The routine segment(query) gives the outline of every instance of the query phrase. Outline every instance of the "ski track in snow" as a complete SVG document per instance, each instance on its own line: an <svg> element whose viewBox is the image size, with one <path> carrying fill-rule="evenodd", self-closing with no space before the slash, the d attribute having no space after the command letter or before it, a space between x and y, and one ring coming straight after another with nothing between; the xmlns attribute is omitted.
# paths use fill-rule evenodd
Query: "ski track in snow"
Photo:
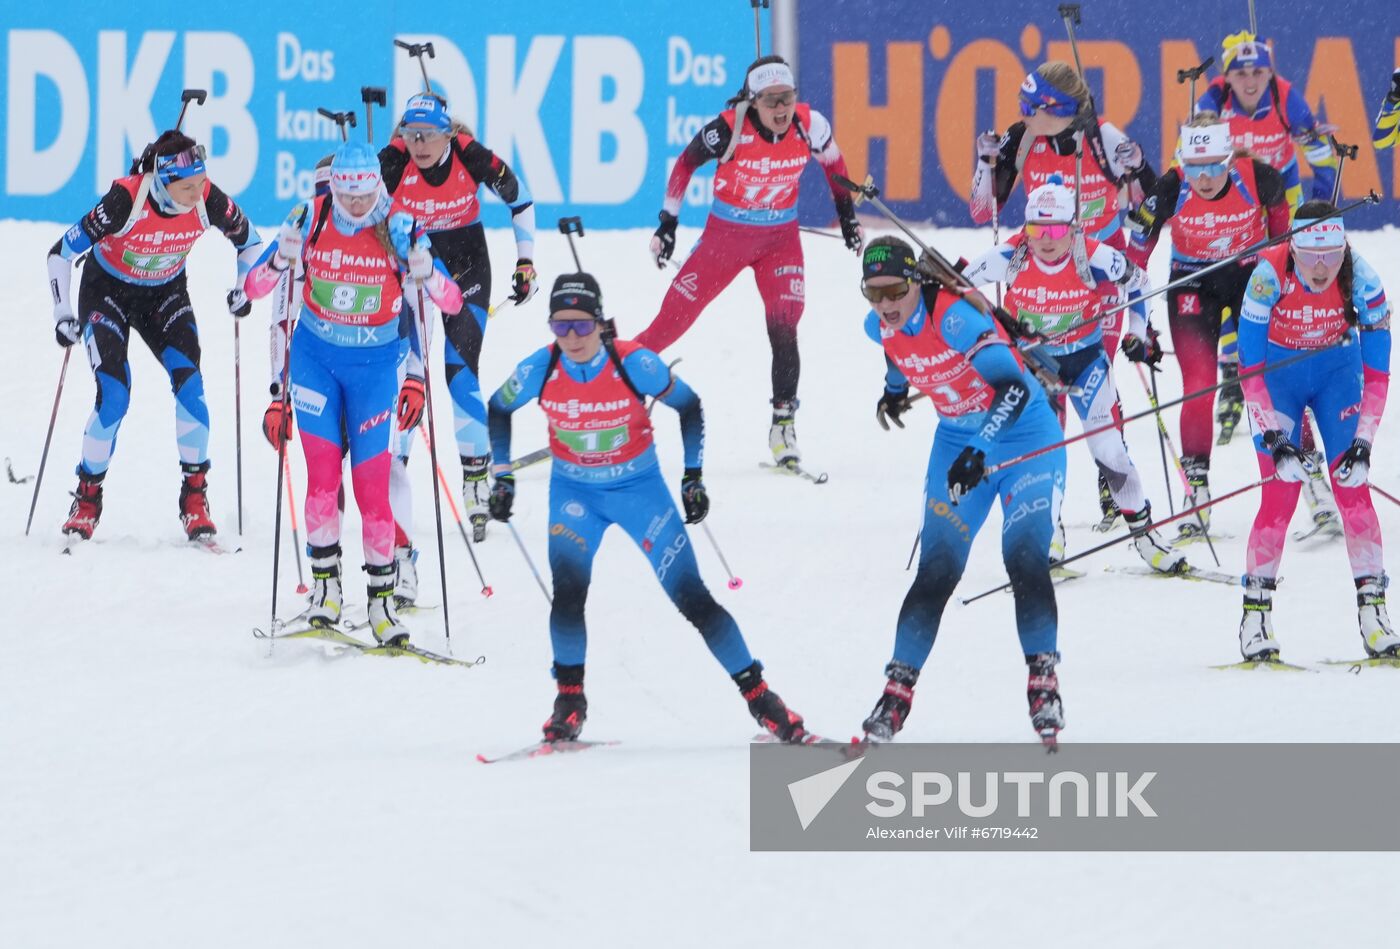
<svg viewBox="0 0 1400 949"><path fill-rule="evenodd" d="M255 642L249 630L268 623L275 456L260 436L266 388L266 301L242 324L245 537L236 539L232 326L222 300L234 274L232 249L210 235L189 263L212 420L211 508L232 556L212 557L182 545L172 405L164 374L141 342L132 342L133 398L111 469L97 541L61 558L59 534L94 388L80 349L73 355L32 537L22 537L32 485L0 485L0 545L10 586L6 653L0 663L0 906L0 944L11 946L537 945L567 929L575 945L717 945L736 939L807 947L860 945L881 932L926 934L944 944L1219 945L1247 938L1276 945L1381 945L1374 898L1354 880L1394 868L1393 857L1362 854L749 854L747 742L755 730L741 699L620 532L611 532L597 559L590 601L589 738L622 741L605 752L484 768L473 760L532 742L553 701L546 605L508 535L497 525L478 553L496 597L484 601L455 528L445 529L455 654L489 659L470 671L358 656L328 660L315 644ZM835 240L808 238L800 436L809 468L831 474L823 487L766 473L770 353L752 276L743 273L668 354L706 402L711 526L744 587L732 592L703 533L691 534L709 585L736 617L775 689L825 735L852 734L881 690L897 612L912 575L902 569L917 526L933 413L917 404L904 431L882 432L872 418L884 371L880 350L864 338L855 259ZM1239 590L1105 574L1104 564L1138 562L1126 547L1088 560L1089 578L1058 588L1067 741L1394 741L1395 674L1277 676L1209 671L1236 658ZM903 739L933 741L1032 741L1009 595L949 607ZM64 224L0 223L0 278L12 331L0 392L8 406L0 442L19 476L36 472L58 369L42 258ZM1289 544L1274 620L1287 660L1360 656L1349 570L1341 542L1318 548ZM674 271L650 266L644 230L591 233L578 245L625 337L649 322ZM563 238L542 222L537 259L546 293L491 320L482 366L488 394L524 354L546 343L547 286L570 259ZM1065 519L1072 551L1099 541L1093 465L1081 444L1071 450ZM412 458L422 591L439 599L427 456L420 441ZM515 523L543 569L547 523L547 468L520 474ZM1222 569L1239 573L1256 501L1252 494L1217 509ZM977 541L959 596L1003 582L997 513ZM1146 419L1128 426L1129 443L1160 515L1167 511L1154 426ZM1214 455L1216 493L1259 478L1244 432ZM1400 237L1392 229L1352 239L1400 296ZM680 442L675 414L662 407L655 418L667 480L680 482ZM345 524L348 599L362 603L358 520L352 503ZM543 420L534 406L515 416L517 454L544 444ZM985 231L941 230L938 246L971 257L989 246ZM418 644L443 651L440 610L408 618ZM1372 472L1396 493L1392 425L1384 426ZM501 297L514 254L508 230L488 232ZM279 615L297 612L295 564L284 537ZM435 333L433 370L440 432L452 428ZM1128 412L1147 406L1136 376L1120 358L1119 380ZM889 917L853 907L901 906L915 893L930 912ZM1400 510L1377 498L1388 542L1400 542ZM1336 820L1364 820L1378 790L1358 788L1357 809ZM1160 379L1164 400L1181 391L1171 356ZM299 498L306 482L298 447L292 465ZM1205 548L1190 547L1191 561L1213 569ZM1170 342L1160 299L1154 319Z"/></svg>

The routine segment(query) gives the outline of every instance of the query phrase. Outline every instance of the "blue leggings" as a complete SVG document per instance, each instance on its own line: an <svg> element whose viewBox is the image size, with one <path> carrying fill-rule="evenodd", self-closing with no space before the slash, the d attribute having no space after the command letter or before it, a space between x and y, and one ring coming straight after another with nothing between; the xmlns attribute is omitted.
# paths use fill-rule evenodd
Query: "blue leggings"
<svg viewBox="0 0 1400 949"><path fill-rule="evenodd" d="M640 546L667 595L687 619L699 630L709 650L731 676L754 663L743 637L732 616L716 601L703 582L683 520L656 466L650 470L611 484L591 484L554 476L550 486L550 530L548 554L554 589L550 626L554 660L559 665L582 665L585 660L587 635L584 614L594 557L606 528L616 523Z"/></svg>
<svg viewBox="0 0 1400 949"><path fill-rule="evenodd" d="M947 471L968 440L967 433L942 423L936 432L925 482L926 505L918 570L899 613L893 660L921 669L938 634L942 613L964 570L971 546L996 500L1000 499L1004 517L1002 550L1015 601L1017 628L1023 654L1030 655L1057 650L1057 610L1047 555L1062 496L1065 473L1065 452L1062 447L994 474L953 506L948 498ZM997 442L987 457L988 467L1061 439L1062 435L1052 411L1041 401L1030 407L1007 436Z"/></svg>

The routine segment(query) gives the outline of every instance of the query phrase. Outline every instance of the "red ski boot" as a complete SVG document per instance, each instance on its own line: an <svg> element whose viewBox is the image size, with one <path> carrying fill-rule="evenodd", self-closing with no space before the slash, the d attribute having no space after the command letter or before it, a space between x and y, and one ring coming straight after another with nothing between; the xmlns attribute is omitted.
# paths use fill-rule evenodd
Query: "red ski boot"
<svg viewBox="0 0 1400 949"><path fill-rule="evenodd" d="M751 666L732 677L738 686L751 714L762 727L783 742L801 744L807 737L803 719L798 713L788 708L780 697L770 689L762 675L763 666L756 660Z"/></svg>
<svg viewBox="0 0 1400 949"><path fill-rule="evenodd" d="M62 527L61 532L66 535L75 535L84 540L90 540L102 513L102 482L105 477L105 472L98 475L90 475L79 470L79 481L77 490L73 493L74 501L70 509L69 517Z"/></svg>
<svg viewBox="0 0 1400 949"><path fill-rule="evenodd" d="M206 494L206 474L209 468L209 461L199 464L181 464L184 476L179 499L181 520L188 538L192 541L214 536L217 532L209 513Z"/></svg>
<svg viewBox="0 0 1400 949"><path fill-rule="evenodd" d="M544 742L577 741L587 716L587 701L583 691L584 665L564 665L554 664L554 672L558 690L552 714L543 726Z"/></svg>

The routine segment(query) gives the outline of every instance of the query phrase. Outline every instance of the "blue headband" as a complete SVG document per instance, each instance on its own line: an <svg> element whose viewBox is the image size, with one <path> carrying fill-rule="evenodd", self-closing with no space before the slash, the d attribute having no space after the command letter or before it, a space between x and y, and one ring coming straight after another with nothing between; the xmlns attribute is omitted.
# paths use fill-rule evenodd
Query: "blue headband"
<svg viewBox="0 0 1400 949"><path fill-rule="evenodd" d="M1026 78L1019 89L1019 102L1021 113L1024 117L1030 117L1039 109L1043 109L1052 115L1059 117L1073 117L1081 106L1076 98L1047 81L1037 72L1031 72Z"/></svg>
<svg viewBox="0 0 1400 949"><path fill-rule="evenodd" d="M163 184L197 175L206 173L205 159L206 155L204 146L196 145L192 147L171 155L159 155L155 157L155 171Z"/></svg>

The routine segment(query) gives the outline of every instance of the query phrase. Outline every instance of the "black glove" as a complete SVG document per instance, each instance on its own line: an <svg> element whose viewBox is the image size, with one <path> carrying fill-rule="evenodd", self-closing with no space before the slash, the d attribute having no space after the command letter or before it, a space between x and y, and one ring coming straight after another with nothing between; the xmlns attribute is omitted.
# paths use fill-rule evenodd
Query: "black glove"
<svg viewBox="0 0 1400 949"><path fill-rule="evenodd" d="M1154 367L1161 362L1163 355L1159 340L1159 335L1155 329L1148 327L1146 342L1132 334L1124 336L1121 346L1122 351L1129 361L1144 363L1150 367Z"/></svg>
<svg viewBox="0 0 1400 949"><path fill-rule="evenodd" d="M1302 483L1307 481L1313 470L1313 464L1310 458L1297 446L1292 443L1281 430L1270 430L1263 433L1262 440L1266 449L1270 451L1279 481Z"/></svg>
<svg viewBox="0 0 1400 949"><path fill-rule="evenodd" d="M854 211L854 207L842 209L840 216L840 225L843 238L847 248L859 254L863 244L863 231Z"/></svg>
<svg viewBox="0 0 1400 949"><path fill-rule="evenodd" d="M488 509L492 518L499 521L507 521L511 518L513 501L515 494L515 483L513 475L508 474L497 477L488 500Z"/></svg>
<svg viewBox="0 0 1400 949"><path fill-rule="evenodd" d="M669 261L675 249L678 218L663 209L658 215L660 225L656 230L650 245L651 252L659 269L664 269L667 261Z"/></svg>
<svg viewBox="0 0 1400 949"><path fill-rule="evenodd" d="M1334 475L1338 486L1349 488L1360 487L1368 481L1371 452L1371 445L1367 440L1357 438L1339 459Z"/></svg>
<svg viewBox="0 0 1400 949"><path fill-rule="evenodd" d="M886 388L877 404L877 421L884 430L889 431L889 421L901 429L905 427L899 416L911 409L911 403L908 387L895 393Z"/></svg>
<svg viewBox="0 0 1400 949"><path fill-rule="evenodd" d="M252 307L251 301L242 289L238 288L228 291L226 298L227 307L232 316L239 318L244 317L250 314Z"/></svg>
<svg viewBox="0 0 1400 949"><path fill-rule="evenodd" d="M707 492L703 483L701 469L697 468L687 468L684 473L681 485L681 498L685 514L685 524L697 524L704 520L708 512L710 504Z"/></svg>
<svg viewBox="0 0 1400 949"><path fill-rule="evenodd" d="M961 451L948 471L948 484L950 500L955 507L961 498L977 487L985 477L985 452L968 445Z"/></svg>
<svg viewBox="0 0 1400 949"><path fill-rule="evenodd" d="M62 348L69 348L81 338L81 328L76 318L71 315L67 315L57 320L54 325L55 339Z"/></svg>

